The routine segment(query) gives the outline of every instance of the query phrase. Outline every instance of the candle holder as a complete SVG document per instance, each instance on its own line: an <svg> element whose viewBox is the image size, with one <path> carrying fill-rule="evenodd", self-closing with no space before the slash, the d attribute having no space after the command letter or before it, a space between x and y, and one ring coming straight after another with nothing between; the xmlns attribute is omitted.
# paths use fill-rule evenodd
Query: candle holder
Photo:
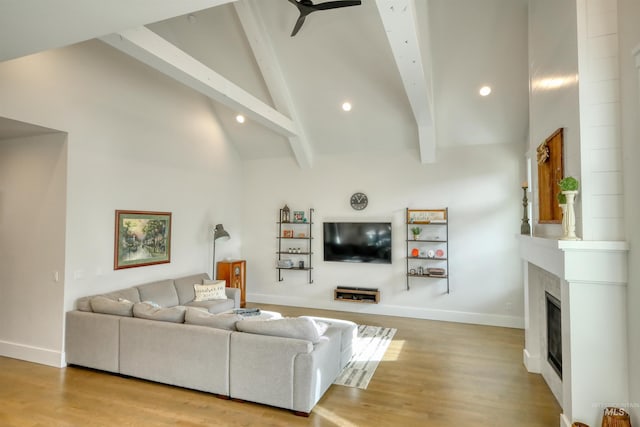
<svg viewBox="0 0 640 427"><path fill-rule="evenodd" d="M529 223L528 212L528 206L527 191L528 187L523 186L523 197L522 201L523 207L523 215L521 227L521 235L531 235L531 228Z"/></svg>

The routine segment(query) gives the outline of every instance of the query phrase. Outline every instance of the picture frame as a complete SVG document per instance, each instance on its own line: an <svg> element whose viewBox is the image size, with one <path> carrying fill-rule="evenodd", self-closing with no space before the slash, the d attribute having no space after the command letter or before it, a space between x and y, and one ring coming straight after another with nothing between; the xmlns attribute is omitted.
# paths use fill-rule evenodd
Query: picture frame
<svg viewBox="0 0 640 427"><path fill-rule="evenodd" d="M434 209L430 210L407 210L407 222L413 224L443 223L446 223L447 219L447 209Z"/></svg>
<svg viewBox="0 0 640 427"><path fill-rule="evenodd" d="M292 238L294 237L293 232L293 230L284 230L282 231L283 235L282 238Z"/></svg>
<svg viewBox="0 0 640 427"><path fill-rule="evenodd" d="M171 224L172 216L171 212L161 212L126 210L115 210L114 262L114 270L166 263L170 263L171 247Z"/></svg>
<svg viewBox="0 0 640 427"><path fill-rule="evenodd" d="M305 214L305 212L303 211L294 211L293 214L293 222L297 222L300 223L304 222Z"/></svg>
<svg viewBox="0 0 640 427"><path fill-rule="evenodd" d="M536 149L538 166L538 223L543 224L562 224L562 210L558 202L557 197L559 191L558 182L564 178L563 143L563 128L559 128L552 134Z"/></svg>

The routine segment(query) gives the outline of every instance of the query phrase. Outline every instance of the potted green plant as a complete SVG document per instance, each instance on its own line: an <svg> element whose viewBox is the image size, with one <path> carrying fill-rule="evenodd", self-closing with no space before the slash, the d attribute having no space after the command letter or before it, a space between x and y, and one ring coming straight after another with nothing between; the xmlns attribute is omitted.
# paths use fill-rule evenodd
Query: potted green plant
<svg viewBox="0 0 640 427"><path fill-rule="evenodd" d="M562 192L571 191L575 191L577 192L579 188L579 181L575 178L570 176L564 178L560 180L558 184Z"/></svg>
<svg viewBox="0 0 640 427"><path fill-rule="evenodd" d="M557 200L560 206L566 205L566 195L561 192L558 192L557 196Z"/></svg>
<svg viewBox="0 0 640 427"><path fill-rule="evenodd" d="M575 233L575 220L574 203L579 187L579 182L575 177L570 176L564 178L558 182L560 188L560 192L558 195L558 200L561 207L563 206L562 201L564 202L562 226L563 232L562 240L581 240Z"/></svg>
<svg viewBox="0 0 640 427"><path fill-rule="evenodd" d="M421 228L419 227L413 227L412 226L411 231L413 235L413 239L416 240L417 240L421 232Z"/></svg>

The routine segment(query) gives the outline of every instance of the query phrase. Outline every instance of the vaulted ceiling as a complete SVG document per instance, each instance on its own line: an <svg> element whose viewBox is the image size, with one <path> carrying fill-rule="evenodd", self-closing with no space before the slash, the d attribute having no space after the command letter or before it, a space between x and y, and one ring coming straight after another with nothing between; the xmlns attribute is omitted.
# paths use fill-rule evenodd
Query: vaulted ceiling
<svg viewBox="0 0 640 427"><path fill-rule="evenodd" d="M0 61L95 38L99 39L210 97L222 126L244 159L293 156L301 167L312 167L315 156L365 152L391 153L400 150L415 150L424 164L436 161L438 148L477 144L524 143L528 130L527 31L527 0L362 0L362 5L311 13L296 36L289 37L299 12L288 0L109 0L4 0L0 6ZM491 95L481 98L477 90L486 84L492 87ZM350 113L340 109L345 100L353 104ZM240 112L248 118L243 125L235 120Z"/></svg>

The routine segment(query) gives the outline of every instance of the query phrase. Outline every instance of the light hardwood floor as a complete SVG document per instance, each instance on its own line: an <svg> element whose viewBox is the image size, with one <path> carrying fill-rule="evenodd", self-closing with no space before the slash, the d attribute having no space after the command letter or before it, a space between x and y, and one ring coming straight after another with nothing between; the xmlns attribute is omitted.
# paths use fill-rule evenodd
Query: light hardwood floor
<svg viewBox="0 0 640 427"><path fill-rule="evenodd" d="M293 316L306 314L347 319L357 323L398 328L394 340L366 390L332 385L308 418L298 417L285 410L251 403L222 400L205 393L74 367L59 369L0 357L0 427L103 426L337 426L343 427L366 426L491 427L558 427L561 409L540 376L527 373L522 363L523 334L522 330L330 311L261 304L262 308Z"/></svg>

